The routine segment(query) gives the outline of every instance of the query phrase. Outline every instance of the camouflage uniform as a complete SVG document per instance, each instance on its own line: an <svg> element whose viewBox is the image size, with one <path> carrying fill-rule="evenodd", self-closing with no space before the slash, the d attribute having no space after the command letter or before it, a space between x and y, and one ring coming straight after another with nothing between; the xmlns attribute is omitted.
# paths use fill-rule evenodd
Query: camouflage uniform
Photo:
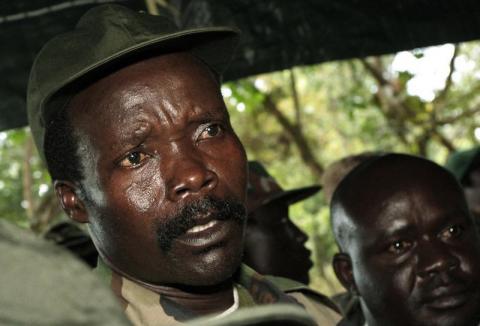
<svg viewBox="0 0 480 326"><path fill-rule="evenodd" d="M238 293L239 303L239 308L244 308L276 303L302 305L318 325L336 325L341 317L336 311L336 306L326 297L317 293L300 283L287 279L260 275L245 265L242 265L234 285ZM97 270L110 285L113 291L120 301L127 316L134 325L150 326L157 325L177 325L197 317L191 311L165 298L153 291L109 269L100 259Z"/></svg>

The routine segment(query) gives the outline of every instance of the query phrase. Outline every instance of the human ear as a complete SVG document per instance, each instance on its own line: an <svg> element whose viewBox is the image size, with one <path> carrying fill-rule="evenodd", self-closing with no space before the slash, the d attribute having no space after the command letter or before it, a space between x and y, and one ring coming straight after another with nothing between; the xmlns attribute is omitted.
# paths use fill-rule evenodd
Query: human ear
<svg viewBox="0 0 480 326"><path fill-rule="evenodd" d="M350 258L348 254L344 253L338 253L334 255L332 265L333 263L333 268L336 275L341 284L350 292L357 293L357 289L353 275L352 263Z"/></svg>
<svg viewBox="0 0 480 326"><path fill-rule="evenodd" d="M54 186L55 192L59 201L63 209L70 219L80 223L88 223L88 215L82 200L77 195L78 187L73 183L69 181L54 180Z"/></svg>

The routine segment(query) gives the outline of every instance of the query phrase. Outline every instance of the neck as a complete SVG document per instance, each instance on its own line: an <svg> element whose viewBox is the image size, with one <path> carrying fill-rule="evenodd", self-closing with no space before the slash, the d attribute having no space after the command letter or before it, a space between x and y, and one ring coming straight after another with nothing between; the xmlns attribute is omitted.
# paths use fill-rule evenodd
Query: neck
<svg viewBox="0 0 480 326"><path fill-rule="evenodd" d="M234 304L233 286L233 280L230 278L219 284L210 286L194 286L178 284L154 284L143 281L131 275L125 273L114 266L107 258L100 254L102 260L112 271L130 280L151 291L161 295L161 298L168 300L185 308L198 316L213 314L218 314L228 309Z"/></svg>
<svg viewBox="0 0 480 326"><path fill-rule="evenodd" d="M212 286L197 286L175 285L155 285L147 284L143 282L138 282L143 286L161 295L161 296L191 311L196 315L218 314L228 309L234 304L233 287L233 283L231 279L228 280L218 285Z"/></svg>

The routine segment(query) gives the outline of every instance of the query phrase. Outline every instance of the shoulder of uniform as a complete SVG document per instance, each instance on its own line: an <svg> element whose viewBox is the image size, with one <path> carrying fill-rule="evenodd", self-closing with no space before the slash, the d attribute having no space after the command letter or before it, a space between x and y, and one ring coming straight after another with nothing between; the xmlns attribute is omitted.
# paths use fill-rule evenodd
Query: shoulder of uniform
<svg viewBox="0 0 480 326"><path fill-rule="evenodd" d="M290 294L296 293L300 293L307 297L308 299L316 301L330 308L336 312L340 314L340 311L336 304L327 296L311 288L307 285L297 281L282 277L268 275L266 278L285 293Z"/></svg>
<svg viewBox="0 0 480 326"><path fill-rule="evenodd" d="M304 288L308 288L308 286L300 282L290 279L282 277L270 275L265 275L266 278L284 292L290 291L294 291L299 290Z"/></svg>

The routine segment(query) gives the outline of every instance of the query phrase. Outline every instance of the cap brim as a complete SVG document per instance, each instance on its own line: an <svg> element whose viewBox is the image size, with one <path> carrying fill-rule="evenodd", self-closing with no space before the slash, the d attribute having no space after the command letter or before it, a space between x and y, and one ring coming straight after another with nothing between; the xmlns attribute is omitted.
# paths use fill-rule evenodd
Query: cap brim
<svg viewBox="0 0 480 326"><path fill-rule="evenodd" d="M323 188L319 185L314 185L312 186L304 187L285 191L275 194L269 198L263 201L262 205L264 205L272 202L281 200L289 205L290 205L305 199L315 194Z"/></svg>

